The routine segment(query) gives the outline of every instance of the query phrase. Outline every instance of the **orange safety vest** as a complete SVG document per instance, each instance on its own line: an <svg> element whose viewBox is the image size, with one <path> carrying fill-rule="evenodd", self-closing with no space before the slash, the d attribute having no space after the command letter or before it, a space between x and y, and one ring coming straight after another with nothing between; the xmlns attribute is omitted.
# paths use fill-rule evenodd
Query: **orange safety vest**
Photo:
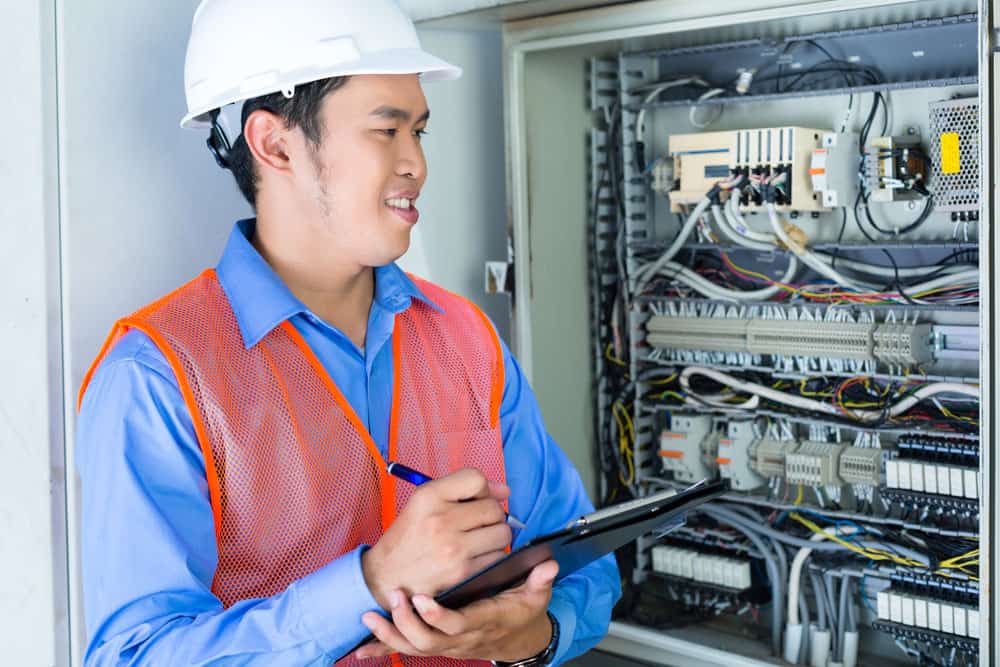
<svg viewBox="0 0 1000 667"><path fill-rule="evenodd" d="M251 348L246 348L231 305L213 270L207 270L188 284L117 322L84 380L80 401L96 368L118 340L131 329L139 329L153 341L172 366L193 422L205 461L219 556L212 589L226 608L243 599L269 597L362 544L375 544L411 496L414 488L386 474L386 464L373 439L293 324L285 320ZM396 317L393 336L394 379L388 457L438 478L464 467L476 467L493 481L506 481L498 415L503 387L503 359L497 335L483 313L471 303L426 281L413 279L424 294L444 309L444 315L418 299ZM435 666L490 663L396 656L363 664ZM336 665L357 664L349 655Z"/></svg>

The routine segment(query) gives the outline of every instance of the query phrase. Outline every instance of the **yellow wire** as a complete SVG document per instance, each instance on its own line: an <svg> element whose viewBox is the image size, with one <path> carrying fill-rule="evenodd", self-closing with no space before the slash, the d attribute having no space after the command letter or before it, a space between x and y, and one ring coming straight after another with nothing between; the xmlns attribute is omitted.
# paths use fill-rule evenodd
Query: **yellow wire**
<svg viewBox="0 0 1000 667"><path fill-rule="evenodd" d="M738 265L729 258L729 262L741 273L755 277L775 286L787 292L804 296L808 298L827 299L833 296L848 296L856 302L877 304L888 300L878 296L873 296L874 293L846 293L840 294L835 292L825 293L811 292L775 281L771 278L765 275L745 268ZM952 289L956 286L944 286L942 287L911 294L911 298L920 298ZM848 298L843 301L850 301Z"/></svg>
<svg viewBox="0 0 1000 667"><path fill-rule="evenodd" d="M658 395L658 398L661 399L668 397L672 397L677 399L681 401L685 401L685 397L681 394L675 391L668 390Z"/></svg>
<svg viewBox="0 0 1000 667"><path fill-rule="evenodd" d="M906 558L878 549L866 549L845 540L837 535L829 533L823 530L816 524L796 513L791 513L789 516L815 533L823 535L825 539L828 539L837 543L849 550L872 560L879 561L886 560L909 567L920 568L927 567L922 563L913 559Z"/></svg>
<svg viewBox="0 0 1000 667"><path fill-rule="evenodd" d="M677 372L664 379L649 382L649 384L655 385L662 384L668 384L674 381L678 376Z"/></svg>
<svg viewBox="0 0 1000 667"><path fill-rule="evenodd" d="M633 483L635 476L634 464L632 458L632 450L629 443L629 435L634 442L634 432L632 422L624 406L619 402L612 403L612 412L618 424L619 438L619 450L623 457L627 465L628 471L628 477L625 479L619 471L619 479L625 485L629 485Z"/></svg>
<svg viewBox="0 0 1000 667"><path fill-rule="evenodd" d="M608 343L605 350L605 357L610 361L614 363L623 367L628 365L624 361L616 357L611 353L612 347L612 343Z"/></svg>
<svg viewBox="0 0 1000 667"><path fill-rule="evenodd" d="M804 488L802 484L799 484L796 498L793 505L800 505L803 499L804 493Z"/></svg>

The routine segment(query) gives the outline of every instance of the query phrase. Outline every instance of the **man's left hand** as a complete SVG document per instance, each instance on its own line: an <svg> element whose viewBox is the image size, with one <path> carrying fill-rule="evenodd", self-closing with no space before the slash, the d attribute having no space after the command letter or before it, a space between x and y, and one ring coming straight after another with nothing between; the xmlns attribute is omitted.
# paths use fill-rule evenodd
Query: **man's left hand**
<svg viewBox="0 0 1000 667"><path fill-rule="evenodd" d="M487 599L478 601L458 610L450 610L439 605L428 595L414 595L410 601L397 589L390 594L392 621L372 612L366 613L361 619L379 641L363 647L354 653L356 658L363 659L398 653L415 656L441 656L462 659L495 660L512 662L536 655L545 649L552 637L552 628L546 614L558 565L555 561L546 561L533 569L524 584Z"/></svg>

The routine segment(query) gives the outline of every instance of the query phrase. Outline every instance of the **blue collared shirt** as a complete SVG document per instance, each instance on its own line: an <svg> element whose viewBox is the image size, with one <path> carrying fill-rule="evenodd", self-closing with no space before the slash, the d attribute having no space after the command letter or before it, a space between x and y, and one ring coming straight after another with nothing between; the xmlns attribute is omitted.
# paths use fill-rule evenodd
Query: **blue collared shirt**
<svg viewBox="0 0 1000 667"><path fill-rule="evenodd" d="M82 550L87 636L86 665L207 665L211 664L330 665L369 633L361 622L362 613L381 610L363 581L360 546L269 598L245 600L226 610L210 590L218 556L203 456L176 379L165 357L143 333L132 330L116 344L94 375L80 409L77 437L77 463L82 482ZM391 338L395 317L417 298L438 309L394 263L375 270L375 292L363 351L341 332L312 313L295 297L252 246L253 220L237 222L216 271L233 308L246 346L252 346L286 319L300 331L385 455L387 451L393 370ZM536 535L553 530L593 509L575 469L545 430L535 397L507 346L503 345L505 380L500 419L511 512L529 526L515 537L515 547ZM556 584L549 608L562 628L556 663L586 651L604 636L621 587L614 559L606 556Z"/></svg>

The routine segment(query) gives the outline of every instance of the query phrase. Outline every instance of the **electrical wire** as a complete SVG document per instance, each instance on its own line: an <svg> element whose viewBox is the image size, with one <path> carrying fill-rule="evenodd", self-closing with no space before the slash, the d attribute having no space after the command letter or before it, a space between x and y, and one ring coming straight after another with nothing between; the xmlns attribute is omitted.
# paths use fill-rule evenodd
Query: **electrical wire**
<svg viewBox="0 0 1000 667"><path fill-rule="evenodd" d="M744 410L757 408L760 397L803 410L841 417L845 411L843 407L834 404L792 395L712 369L698 366L689 366L682 371L679 379L681 386L687 395L699 402L712 407L731 409L737 407ZM887 417L894 417L904 413L922 401L933 396L946 393L972 397L979 400L979 386L945 382L925 384L883 411L861 410L848 411L847 417L863 422L879 421ZM739 403L724 402L717 398L703 396L692 390L689 380L696 375L702 375L739 392L748 393L753 397Z"/></svg>

